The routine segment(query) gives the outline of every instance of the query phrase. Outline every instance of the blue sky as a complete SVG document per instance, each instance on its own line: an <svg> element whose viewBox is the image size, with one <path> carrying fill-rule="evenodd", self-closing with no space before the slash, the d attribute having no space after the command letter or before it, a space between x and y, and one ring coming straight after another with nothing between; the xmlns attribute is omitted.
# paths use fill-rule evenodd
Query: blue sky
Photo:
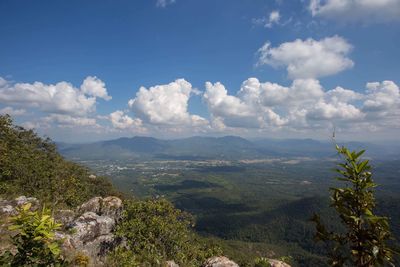
<svg viewBox="0 0 400 267"><path fill-rule="evenodd" d="M302 0L297 1L281 0L227 1L217 0L69 1L0 1L0 112L12 114L16 122L60 141L76 142L98 140L121 136L148 135L167 138L195 135L216 135L233 134L249 137L290 137L328 139L333 128L345 139L388 139L397 140L400 132L400 51L400 0Z"/></svg>

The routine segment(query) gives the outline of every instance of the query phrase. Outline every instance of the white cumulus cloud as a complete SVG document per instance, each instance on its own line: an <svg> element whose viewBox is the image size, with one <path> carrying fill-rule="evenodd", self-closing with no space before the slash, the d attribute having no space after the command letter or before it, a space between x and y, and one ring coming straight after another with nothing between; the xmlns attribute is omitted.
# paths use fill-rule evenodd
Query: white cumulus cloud
<svg viewBox="0 0 400 267"><path fill-rule="evenodd" d="M205 101L212 116L219 128L223 128L222 123L227 126L231 127L254 128L264 128L269 124L277 126L285 124L285 121L269 107L262 104L263 100L260 97L262 93L259 88L260 84L257 79L251 78L244 82L242 88L237 96L229 95L227 90L224 85L218 82L216 83L206 82L206 91L204 94Z"/></svg>
<svg viewBox="0 0 400 267"><path fill-rule="evenodd" d="M112 112L109 116L109 118L113 126L118 129L132 129L139 128L143 125L141 120L136 118L132 118L120 110L116 110L118 111Z"/></svg>
<svg viewBox="0 0 400 267"><path fill-rule="evenodd" d="M131 109L136 115L138 117L147 123L157 125L193 125L206 124L207 120L197 115L191 115L188 111L188 102L191 94L197 94L198 91L194 89L190 83L183 79L178 79L168 84L153 86L149 88L141 87L133 99L129 100L128 104Z"/></svg>
<svg viewBox="0 0 400 267"><path fill-rule="evenodd" d="M88 76L83 82L81 86L81 91L85 94L96 97L101 98L108 101L112 99L112 97L108 95L107 90L105 86L105 83L96 77L90 76Z"/></svg>
<svg viewBox="0 0 400 267"><path fill-rule="evenodd" d="M77 116L83 116L95 110L96 101L96 97L109 98L109 97L102 81L93 77L88 77L82 85L82 89L75 88L72 84L64 81L54 84L45 84L41 82L25 83L13 83L3 80L0 84L0 103L33 108L49 113L66 114Z"/></svg>
<svg viewBox="0 0 400 267"><path fill-rule="evenodd" d="M352 60L347 57L353 47L344 39L338 36L333 36L322 39L318 41L311 38L304 40L298 39L292 42L287 42L283 43L277 47L271 47L271 43L267 42L258 51L259 57L257 65L269 65L275 68L285 67L290 78L295 79L315 78L333 75L349 68L353 67L354 64Z"/></svg>
<svg viewBox="0 0 400 267"><path fill-rule="evenodd" d="M327 0L323 1L319 0L310 0L309 9L313 16L318 16L337 20L341 22L354 21L362 21L367 23L376 22L385 22L400 19L400 0Z"/></svg>
<svg viewBox="0 0 400 267"><path fill-rule="evenodd" d="M392 81L385 81L381 82L371 82L366 84L368 94L364 103L364 110L369 111L389 111L394 109L398 109L400 106L400 96L399 87Z"/></svg>
<svg viewBox="0 0 400 267"><path fill-rule="evenodd" d="M334 125L347 129L353 128L374 129L381 127L397 127L400 113L400 96L399 87L392 81L368 83L364 93L340 87L325 91L317 79L298 79L293 81L291 85L287 87L275 83L267 82L262 83L256 77L245 80L236 95L230 95L224 85L220 83L206 83L206 91L203 96L211 115L213 128L224 130L228 127L249 129L250 128L274 130L280 129L309 130L325 128Z"/></svg>

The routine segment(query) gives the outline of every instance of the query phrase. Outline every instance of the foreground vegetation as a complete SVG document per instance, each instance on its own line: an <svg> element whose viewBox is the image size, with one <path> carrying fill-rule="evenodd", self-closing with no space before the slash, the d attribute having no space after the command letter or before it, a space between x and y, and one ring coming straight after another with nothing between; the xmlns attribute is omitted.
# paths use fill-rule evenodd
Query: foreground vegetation
<svg viewBox="0 0 400 267"><path fill-rule="evenodd" d="M328 246L329 262L331 266L354 266L361 267L380 266L388 264L394 266L394 254L396 251L387 243L393 238L390 230L388 218L374 214L376 205L375 198L374 189L377 185L372 178L371 167L368 160L361 160L360 158L365 151L363 150L359 152L351 151L344 147L340 147L336 146L337 151L344 159L344 163L339 163L339 168L335 170L340 176L336 179L345 183L345 187L331 188L331 198L332 202L331 206L335 209L339 216L341 223L345 230L336 232L329 231L321 221L320 216L314 215L313 220L316 224L316 240L325 242Z"/></svg>
<svg viewBox="0 0 400 267"><path fill-rule="evenodd" d="M40 212L36 211L30 211L32 203L27 203L17 210L18 214L11 218L11 225L9 228L13 233L11 240L16 249L16 252L6 251L0 256L0 266L61 266L66 264L61 254L60 245L61 241L55 239L55 231L61 229L61 224L56 223L54 219L50 216L50 210L44 209Z"/></svg>
<svg viewBox="0 0 400 267"><path fill-rule="evenodd" d="M181 266L200 266L209 257L222 254L222 251L216 246L209 246L200 241L198 236L190 230L194 225L193 217L189 214L174 208L172 204L164 199L159 200L137 201L127 201L125 204L123 217L115 232L117 236L126 240L126 244L122 247L117 248L110 256L110 265L117 266L140 266L141 263L147 263L151 266L157 266L168 260L173 260Z"/></svg>
<svg viewBox="0 0 400 267"><path fill-rule="evenodd" d="M121 195L105 177L93 177L88 169L66 160L58 153L54 144L48 139L43 139L31 130L26 130L13 124L10 116L0 116L0 196L7 199L22 195L37 197L45 207L51 207L53 212L57 209L67 207L73 208L95 196ZM111 252L109 256L109 265L116 266L152 266L161 265L167 260L173 260L183 266L189 266L200 265L207 257L221 253L217 246L208 246L205 241L193 232L194 220L189 214L174 208L172 204L163 199L151 200L135 200L125 197L123 217L115 232L116 236L125 240L124 245ZM9 230L13 232L11 239L17 252L6 251L0 255L0 266L66 266L84 262L84 259L76 259L72 262L66 262L60 250L60 242L55 239L55 231L60 229L61 225L55 222L49 209L30 211L31 205L27 204L18 210L18 215L11 217Z"/></svg>

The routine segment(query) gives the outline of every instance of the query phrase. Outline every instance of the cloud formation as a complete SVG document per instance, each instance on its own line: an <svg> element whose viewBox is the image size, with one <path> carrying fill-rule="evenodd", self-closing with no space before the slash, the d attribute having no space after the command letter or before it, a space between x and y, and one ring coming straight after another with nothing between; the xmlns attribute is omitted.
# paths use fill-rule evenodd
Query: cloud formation
<svg viewBox="0 0 400 267"><path fill-rule="evenodd" d="M190 83L183 79L178 79L168 84L152 86L148 89L142 86L137 93L135 98L129 100L128 104L131 110L141 119L146 123L157 125L193 125L206 124L207 120L199 116L189 114L188 109L188 102L191 94L196 94L199 92L194 89Z"/></svg>
<svg viewBox="0 0 400 267"><path fill-rule="evenodd" d="M342 22L351 21L361 21L369 23L372 22L385 22L400 19L400 1L396 0L328 0L324 1L318 0L310 0L309 9L313 16L317 16L337 20Z"/></svg>
<svg viewBox="0 0 400 267"><path fill-rule="evenodd" d="M283 129L283 128L295 130L307 129L312 130L333 125L341 127L350 126L360 126L372 128L382 125L389 127L398 127L394 117L400 115L400 102L399 87L392 81L387 81L372 83L367 83L365 93L361 94L354 91L340 87L325 91L316 79L297 79L292 82L291 86L287 87L274 83L267 82L261 83L257 78L248 78L242 85L236 95L229 95L224 85L218 82L213 84L207 81L204 98L212 118L212 125L224 130L226 127L253 128L272 130Z"/></svg>
<svg viewBox="0 0 400 267"><path fill-rule="evenodd" d="M107 91L102 90L104 83L92 76L78 89L65 82L49 85L37 82L32 84L12 83L0 79L0 103L11 105L0 109L0 113L6 113L16 116L32 117L24 126L46 129L78 129L83 131L107 134L120 132L143 134L179 134L192 135L200 132L207 133L222 132L226 133L267 132L282 131L311 133L316 131L330 129L334 126L345 131L369 131L393 129L400 129L400 89L394 81L368 82L364 92L359 92L339 86L329 90L324 89L318 80L313 78L296 79L288 86L270 82L261 82L256 78L249 78L243 82L239 90L234 95L221 83L205 82L205 92L198 91L186 79L178 79L170 83L140 88L134 97L128 101L129 110L117 110L107 115L97 115L93 112L97 97L108 98ZM208 109L210 120L189 112L189 100L191 96L200 94ZM13 103L18 106L24 105L26 109L12 107ZM74 103L64 103L70 100ZM80 99L91 100L86 102Z"/></svg>
<svg viewBox="0 0 400 267"><path fill-rule="evenodd" d="M344 39L338 36L333 36L322 39L318 41L311 38L305 40L297 39L292 42L287 42L283 43L277 47L271 47L271 42L266 42L258 51L259 58L257 65L269 65L275 68L285 67L290 78L295 79L302 79L315 78L333 75L354 66L353 61L347 57L353 47Z"/></svg>
<svg viewBox="0 0 400 267"><path fill-rule="evenodd" d="M0 102L4 104L21 106L34 108L44 112L62 114L67 114L77 116L83 116L95 110L96 100L99 97L107 100L112 98L107 93L104 83L95 77L88 76L84 81L80 89L76 88L70 83L63 81L56 84L45 84L41 82L27 83L13 83L1 78L0 85Z"/></svg>
<svg viewBox="0 0 400 267"><path fill-rule="evenodd" d="M255 18L252 21L253 24L257 25L261 25L267 28L271 28L275 25L276 25L280 24L280 20L281 18L280 13L277 9L276 11L272 11L268 16L269 17Z"/></svg>
<svg viewBox="0 0 400 267"><path fill-rule="evenodd" d="M0 114L7 114L11 116L20 116L26 114L26 110L24 109L15 109L11 107L5 107L1 109L0 110Z"/></svg>
<svg viewBox="0 0 400 267"><path fill-rule="evenodd" d="M269 15L268 21L265 25L265 27L270 28L275 24L279 24L280 19L280 15L279 11L272 11Z"/></svg>
<svg viewBox="0 0 400 267"><path fill-rule="evenodd" d="M156 2L156 6L159 7L164 8L169 5L173 4L177 1L175 0L157 0Z"/></svg>
<svg viewBox="0 0 400 267"><path fill-rule="evenodd" d="M54 122L57 126L62 127L72 127L91 126L98 126L96 122L96 119L92 118L84 117L74 117L69 115L61 114L52 114L50 115L45 117L40 121L43 123L49 124Z"/></svg>
<svg viewBox="0 0 400 267"><path fill-rule="evenodd" d="M116 110L118 111L112 112L109 116L109 118L114 128L121 130L128 129L137 129L141 127L142 126L142 122L141 120L136 118L132 118L120 110Z"/></svg>
<svg viewBox="0 0 400 267"><path fill-rule="evenodd" d="M105 86L105 83L96 77L94 76L88 76L83 82L81 86L81 91L85 94L96 97L101 98L108 101L112 99L112 97L108 95L107 90Z"/></svg>

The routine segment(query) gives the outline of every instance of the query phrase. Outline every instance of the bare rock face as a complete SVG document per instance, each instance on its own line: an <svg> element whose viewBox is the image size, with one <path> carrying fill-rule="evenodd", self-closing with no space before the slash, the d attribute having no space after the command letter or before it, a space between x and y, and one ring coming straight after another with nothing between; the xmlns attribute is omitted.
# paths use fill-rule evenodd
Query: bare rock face
<svg viewBox="0 0 400 267"><path fill-rule="evenodd" d="M100 197L94 197L81 205L77 210L77 213L82 214L86 212L93 212L100 215L102 203L103 199Z"/></svg>
<svg viewBox="0 0 400 267"><path fill-rule="evenodd" d="M91 199L83 204L78 208L77 213L82 214L86 212L93 212L99 215L113 217L111 218L116 218L120 216L122 209L122 200L117 197L111 196L104 198L99 197L95 197Z"/></svg>
<svg viewBox="0 0 400 267"><path fill-rule="evenodd" d="M109 197L103 198L99 197L95 197L78 207L75 213L68 210L61 211L56 217L66 226L66 231L63 233L59 233L60 239L64 239L63 248L69 254L73 254L74 251L82 253L90 258L90 265L95 266L100 266L104 265L104 257L110 248L114 247L117 242L116 238L112 232L117 222L120 218L122 209L122 200L116 197Z"/></svg>
<svg viewBox="0 0 400 267"><path fill-rule="evenodd" d="M15 205L10 201L5 200L1 199L0 200L0 214L1 216L5 216L14 215L16 212Z"/></svg>
<svg viewBox="0 0 400 267"><path fill-rule="evenodd" d="M72 210L58 210L57 212L56 210L54 217L56 221L62 223L62 225L66 228L74 221L75 217L76 216L74 211Z"/></svg>
<svg viewBox="0 0 400 267"><path fill-rule="evenodd" d="M102 206L101 211L101 215L106 216L108 216L112 218L120 218L122 210L122 201L120 198L112 196L108 196L110 197L103 198Z"/></svg>
<svg viewBox="0 0 400 267"><path fill-rule="evenodd" d="M32 204L31 209L33 211L38 209L39 207L39 202L36 198L23 196L19 196L21 197L16 198L13 200L8 200L0 199L0 216L11 216L16 215L17 211L16 210L17 207L21 207L23 205L27 203L31 203Z"/></svg>
<svg viewBox="0 0 400 267"><path fill-rule="evenodd" d="M203 266L204 267L238 267L240 266L226 257L222 256L216 256L218 257L214 257L207 259Z"/></svg>
<svg viewBox="0 0 400 267"><path fill-rule="evenodd" d="M99 237L109 235L112 231L115 224L115 220L107 216L100 216L93 212L86 212L73 222L71 240L76 248L84 248L85 244L93 241Z"/></svg>
<svg viewBox="0 0 400 267"><path fill-rule="evenodd" d="M27 203L31 203L32 205L32 209L37 209L39 206L39 202L36 198L32 197L20 196L14 200L16 205L19 206L21 206Z"/></svg>

